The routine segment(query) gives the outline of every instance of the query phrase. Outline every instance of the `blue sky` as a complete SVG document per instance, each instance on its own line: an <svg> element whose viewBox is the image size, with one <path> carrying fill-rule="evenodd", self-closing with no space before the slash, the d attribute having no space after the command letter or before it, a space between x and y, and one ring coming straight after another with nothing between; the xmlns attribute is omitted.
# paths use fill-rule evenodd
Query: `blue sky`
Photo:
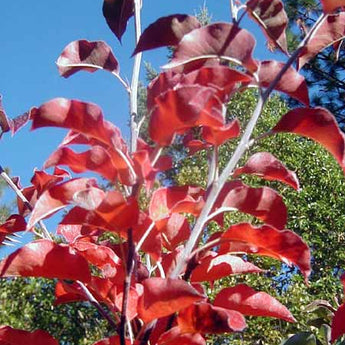
<svg viewBox="0 0 345 345"><path fill-rule="evenodd" d="M133 60L130 56L134 48L132 19L129 23L129 28L123 38L123 45L121 46L106 24L101 12L103 0L70 0L48 1L44 0L26 1L0 0L0 92L3 96L3 104L9 117L14 117L55 97L64 97L93 102L101 106L107 119L113 121L122 131L125 138L129 136L127 127L128 119L128 108L127 95L123 88L113 76L101 71L91 74L81 72L67 79L61 78L57 71L55 61L65 46L70 42L77 39L104 40L112 47L115 55L119 59L122 77L130 79ZM31 132L28 125L12 138L8 134L4 135L0 143L0 164L11 169L12 175L20 176L23 186L28 185L34 168L40 168L62 139L66 131L53 129L43 129ZM159 17L175 13L193 14L204 4L204 0L144 0L142 24L144 28ZM209 0L206 4L215 21L229 21L230 15L227 1ZM144 54L144 60L149 62L156 68L166 63L166 50L160 49ZM248 24L260 38L257 46L256 57L261 59L265 57L264 41L257 25ZM4 201L11 200L15 197L7 190Z"/></svg>

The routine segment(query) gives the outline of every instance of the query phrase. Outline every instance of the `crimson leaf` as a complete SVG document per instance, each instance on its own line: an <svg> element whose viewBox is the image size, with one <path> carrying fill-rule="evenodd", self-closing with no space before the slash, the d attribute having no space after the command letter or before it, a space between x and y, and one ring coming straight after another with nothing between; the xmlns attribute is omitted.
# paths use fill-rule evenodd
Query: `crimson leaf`
<svg viewBox="0 0 345 345"><path fill-rule="evenodd" d="M251 156L243 167L237 168L234 172L233 176L236 177L242 174L251 174L259 176L267 180L274 180L282 182L287 184L291 186L298 191L299 187L299 182L297 178L295 173L289 170L276 158L270 153L266 152L259 152Z"/></svg>
<svg viewBox="0 0 345 345"><path fill-rule="evenodd" d="M126 29L128 20L134 15L134 0L104 0L103 5L103 14L109 27L119 40L120 41Z"/></svg>
<svg viewBox="0 0 345 345"><path fill-rule="evenodd" d="M214 23L195 30L184 36L176 48L172 61L165 68L175 67L196 60L223 57L228 58L237 63L242 65L252 72L257 70L257 64L252 57L252 53L255 46L255 40L249 32L235 25L227 23Z"/></svg>
<svg viewBox="0 0 345 345"><path fill-rule="evenodd" d="M23 330L15 329L9 326L0 326L0 344L5 345L59 345L58 341L53 338L48 332L41 330L36 330L32 332L27 331Z"/></svg>
<svg viewBox="0 0 345 345"><path fill-rule="evenodd" d="M336 340L345 333L345 322L344 324L345 316L345 303L341 304L335 313L333 319L332 318L331 333L331 342L333 342Z"/></svg>
<svg viewBox="0 0 345 345"><path fill-rule="evenodd" d="M230 241L227 243L221 244L219 251L221 253L244 251L244 252L267 256L275 258L289 264L292 263L299 267L306 279L309 275L311 271L310 262L310 252L306 243L296 234L289 230L278 230L270 226L254 227L248 223L232 225L221 237L223 241Z"/></svg>
<svg viewBox="0 0 345 345"><path fill-rule="evenodd" d="M285 320L289 322L294 322L296 321L287 308L274 298L265 292L258 292L245 284L240 284L236 286L222 289L215 298L214 305L225 308L235 310L245 315L273 317Z"/></svg>
<svg viewBox="0 0 345 345"><path fill-rule="evenodd" d="M286 35L285 31L288 23L288 18L284 9L283 1L279 0L249 0L246 4L250 14L253 19L260 25L263 30L264 34L268 37L269 41L273 42L274 46L278 46L283 52L287 53L287 46Z"/></svg>
<svg viewBox="0 0 345 345"><path fill-rule="evenodd" d="M303 103L309 107L309 101L308 88L304 77L300 74L291 66L284 74L280 79L275 88L277 90L285 93ZM260 85L264 87L268 87L282 69L284 65L284 63L279 62L272 60L268 61L261 61L259 69L259 81Z"/></svg>
<svg viewBox="0 0 345 345"><path fill-rule="evenodd" d="M169 16L160 18L146 28L142 34L136 47L133 55L143 51L165 46L174 46L178 44L184 35L197 28L201 26L197 18L183 14L175 14Z"/></svg>
<svg viewBox="0 0 345 345"><path fill-rule="evenodd" d="M119 74L119 65L110 47L104 42L100 41L90 42L86 40L81 40L77 41L74 41L66 46L56 62L57 64L60 75L66 78L81 70L90 72L94 72L98 69L103 69L116 74Z"/></svg>
<svg viewBox="0 0 345 345"><path fill-rule="evenodd" d="M216 334L228 332L241 331L246 327L245 319L241 313L237 311L215 306L208 303L196 303L180 311L178 315L177 322L181 332L192 333L199 333L203 334L208 333Z"/></svg>
<svg viewBox="0 0 345 345"><path fill-rule="evenodd" d="M299 55L297 63L297 69L301 68L311 59L321 51L331 45L341 40L345 37L345 13L343 12L338 14L332 15L328 15L314 33L312 37L308 42L306 46L304 46ZM326 5L337 3L333 0L329 0Z"/></svg>
<svg viewBox="0 0 345 345"><path fill-rule="evenodd" d="M91 277L87 261L81 256L72 252L70 248L66 245L59 245L49 240L43 239L29 243L17 250L1 261L0 266L0 277L7 277L17 276L26 277L37 277L80 280L83 281L89 281Z"/></svg>
<svg viewBox="0 0 345 345"><path fill-rule="evenodd" d="M335 158L345 172L345 139L344 135L340 130L334 117L328 110L321 108L297 108L290 111L284 115L272 130L273 133L288 132L304 136L314 140L326 148Z"/></svg>
<svg viewBox="0 0 345 345"><path fill-rule="evenodd" d="M202 300L205 296L200 295L193 287L183 280L177 279L172 279L168 278L166 279L156 277L152 278L149 278L143 281L144 290L143 295L139 298L138 311L139 317L146 323L158 318L172 314L188 306L197 301Z"/></svg>

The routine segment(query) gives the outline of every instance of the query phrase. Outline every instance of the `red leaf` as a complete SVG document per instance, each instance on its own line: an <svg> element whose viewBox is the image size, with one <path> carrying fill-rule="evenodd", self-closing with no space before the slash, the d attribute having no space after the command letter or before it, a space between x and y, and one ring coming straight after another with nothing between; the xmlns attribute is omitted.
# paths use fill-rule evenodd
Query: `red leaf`
<svg viewBox="0 0 345 345"><path fill-rule="evenodd" d="M83 238L79 238L73 243L72 247L82 256L90 263L97 267L101 270L103 277L108 278L114 277L116 274L118 269L122 269L122 264L120 258L108 247L88 242L83 240Z"/></svg>
<svg viewBox="0 0 345 345"><path fill-rule="evenodd" d="M340 305L336 312L335 312L334 316L332 320L331 331L331 343L335 342L338 338L345 334L345 321L344 323L345 317L345 303L341 305Z"/></svg>
<svg viewBox="0 0 345 345"><path fill-rule="evenodd" d="M116 335L117 336L111 336L111 337L100 340L93 344L94 345L121 345L120 338L120 337ZM125 342L126 345L130 345L131 344L130 340L126 339Z"/></svg>
<svg viewBox="0 0 345 345"><path fill-rule="evenodd" d="M238 137L240 133L240 125L239 121L236 119L229 123L224 125L220 127L212 127L204 126L202 130L202 135L205 141L212 144L212 145L219 146L223 144L227 141L234 138Z"/></svg>
<svg viewBox="0 0 345 345"><path fill-rule="evenodd" d="M199 333L203 334L207 333L216 334L230 332L241 332L246 326L245 319L242 314L236 311L214 306L208 303L195 303L179 312L177 320L178 325L182 333Z"/></svg>
<svg viewBox="0 0 345 345"><path fill-rule="evenodd" d="M345 37L345 12L333 15L327 16L322 23L314 33L314 34L305 47L301 51L299 57L297 61L297 69L301 68L310 60L316 55L324 49L329 46L341 40ZM327 7L331 8L331 4L336 4L337 0L336 1L332 0L324 0L326 5L326 1L327 1Z"/></svg>
<svg viewBox="0 0 345 345"><path fill-rule="evenodd" d="M317 142L326 148L335 158L345 172L345 156L344 158L345 142L344 135L340 130L334 117L328 110L321 108L296 108L286 113L272 130L273 133L288 132L307 137Z"/></svg>
<svg viewBox="0 0 345 345"><path fill-rule="evenodd" d="M185 281L178 279L172 279L168 278L166 279L155 277L153 278L149 278L143 281L144 291L143 295L139 298L138 311L139 317L146 323L158 318L172 314L182 309L195 302L205 298L201 295Z"/></svg>
<svg viewBox="0 0 345 345"><path fill-rule="evenodd" d="M37 196L39 196L46 190L50 188L63 180L65 176L64 175L59 173L57 174L49 174L42 170L35 170L34 172L34 176L32 177L31 182L35 188L37 192Z"/></svg>
<svg viewBox="0 0 345 345"><path fill-rule="evenodd" d="M13 119L8 118L2 104L2 95L0 95L0 127L1 131L0 136L0 140L4 132L12 131L11 132L13 136L21 127L22 127L28 122L29 118L29 114L25 113Z"/></svg>
<svg viewBox="0 0 345 345"><path fill-rule="evenodd" d="M44 168L48 168L54 166L61 165L65 165L69 167L73 172L77 173L81 173L86 171L90 171L97 172L105 178L111 181L115 180L118 174L117 170L115 167L109 154L105 149L100 146L94 146L89 150L81 153L77 153L67 147L63 147L56 150L48 159L44 164Z"/></svg>
<svg viewBox="0 0 345 345"><path fill-rule="evenodd" d="M236 310L245 315L272 317L282 319L290 322L294 322L296 321L288 309L273 297L264 292L259 292L244 284L240 284L236 286L222 289L215 298L214 305L229 309Z"/></svg>
<svg viewBox="0 0 345 345"><path fill-rule="evenodd" d="M168 146L172 141L175 134L182 134L192 127L199 125L220 126L223 124L222 105L219 99L215 95L216 90L213 88L196 85L190 86L180 86L166 92L155 98L156 107L154 108L150 118L149 131L151 139L162 146Z"/></svg>
<svg viewBox="0 0 345 345"><path fill-rule="evenodd" d="M191 232L189 224L185 216L177 213L173 213L169 218L161 221L157 225L160 229L163 234L164 245L168 250L172 250L176 248L179 244L183 242L189 238Z"/></svg>
<svg viewBox="0 0 345 345"><path fill-rule="evenodd" d="M204 202L200 199L204 192L199 188L195 188L187 186L186 187L182 186L183 187L168 187L160 188L153 193L150 203L149 208L149 214L152 220L157 221L169 217L172 213L185 212L187 213L198 214Z"/></svg>
<svg viewBox="0 0 345 345"><path fill-rule="evenodd" d="M250 263L245 261L239 257L228 254L218 255L215 253L208 255L200 260L200 264L193 270L191 277L191 281L193 282L214 281L233 274L256 273L260 273L263 271L256 266Z"/></svg>
<svg viewBox="0 0 345 345"><path fill-rule="evenodd" d="M81 200L77 200L81 196L81 192L96 186L96 183L94 179L81 178L79 179L73 179L54 186L44 192L39 198L35 205L30 217L27 228L30 229L39 221L48 217L71 203L80 204ZM85 206L87 202L95 205L101 201L99 198L93 198L94 194L90 194L90 198L82 201Z"/></svg>
<svg viewBox="0 0 345 345"><path fill-rule="evenodd" d="M345 1L343 0L321 0L322 5L325 13L330 13L334 11L335 10L340 7L344 7L345 5Z"/></svg>
<svg viewBox="0 0 345 345"><path fill-rule="evenodd" d="M284 9L283 1L279 0L249 0L246 4L250 14L250 17L259 24L269 41L274 43L274 46L278 46L284 53L287 53L287 46L286 35L285 31L288 24L288 18Z"/></svg>
<svg viewBox="0 0 345 345"><path fill-rule="evenodd" d="M230 242L222 244L221 245L219 252L224 253L234 251L243 251L250 253L272 257L289 264L292 263L299 267L306 279L309 275L311 271L310 262L310 252L306 243L296 234L289 230L278 230L269 226L255 227L248 223L243 223L241 224L233 225L221 236L222 240Z"/></svg>
<svg viewBox="0 0 345 345"><path fill-rule="evenodd" d="M294 172L289 170L276 158L270 153L266 152L260 152L251 156L243 167L237 168L234 172L233 177L237 177L242 174L251 174L259 176L265 179L270 181L274 180L282 182L287 184L291 186L298 191L299 187L299 182Z"/></svg>
<svg viewBox="0 0 345 345"><path fill-rule="evenodd" d="M136 199L130 198L126 201L120 192L114 191L108 191L102 201L96 209L92 210L87 210L80 207L74 207L64 218L61 224L80 224L100 228L105 230L117 232L135 225L138 221L139 208Z"/></svg>
<svg viewBox="0 0 345 345"><path fill-rule="evenodd" d="M290 67L284 74L279 81L275 87L276 90L283 92L287 94L291 97L296 99L301 102L307 106L309 106L309 101L308 88L304 77L297 72L293 67ZM272 60L268 61L262 61L260 64L258 76L260 85L267 88L275 78L281 70L285 64L283 63Z"/></svg>
<svg viewBox="0 0 345 345"><path fill-rule="evenodd" d="M228 101L229 95L236 87L240 83L249 82L251 79L251 77L238 71L222 65L214 65L216 66L202 67L187 74L183 74L181 78L180 83L184 85L189 85L198 84L203 86L212 87L217 90L217 96L224 102ZM177 77L173 78L177 80Z"/></svg>
<svg viewBox="0 0 345 345"><path fill-rule="evenodd" d="M75 100L70 100L63 98L56 98L45 103L38 108L33 108L30 112L30 118L32 121L32 129L36 129L42 127L52 127L67 128L86 135L89 137L94 138L107 145L113 146L113 140L119 136L119 133L117 128L104 120L102 111L97 105L90 103L83 102Z"/></svg>
<svg viewBox="0 0 345 345"><path fill-rule="evenodd" d="M126 29L128 20L134 15L134 0L104 0L103 5L103 15L105 18L109 27L119 40L120 41Z"/></svg>
<svg viewBox="0 0 345 345"><path fill-rule="evenodd" d="M172 70L168 70L168 71L161 73L155 78L150 82L147 88L147 106L148 110L152 110L152 109L155 105L155 98L164 93L178 84L181 78L181 75L179 74L174 73Z"/></svg>
<svg viewBox="0 0 345 345"><path fill-rule="evenodd" d="M28 277L37 277L80 280L83 281L90 281L90 273L87 261L79 255L72 252L70 248L66 245L59 245L49 240L42 239L30 243L17 250L0 262L0 277L7 277L15 276Z"/></svg>
<svg viewBox="0 0 345 345"><path fill-rule="evenodd" d="M169 16L160 18L146 28L142 34L137 45L133 55L143 51L165 46L174 46L178 44L184 35L188 33L194 29L199 28L201 25L195 17L182 14L175 14Z"/></svg>
<svg viewBox="0 0 345 345"><path fill-rule="evenodd" d="M144 240L142 244L141 249L145 252L151 255L152 258L156 261L160 261L161 256L162 252L162 237L156 226L154 226L153 222L147 214L143 212L140 212L138 221L133 227L133 239L136 244L141 241L144 236L147 236ZM147 235L147 231L151 228L150 232Z"/></svg>
<svg viewBox="0 0 345 345"><path fill-rule="evenodd" d="M48 332L41 330L36 330L32 332L27 331L23 330L15 329L9 326L0 326L0 344L5 345L59 345L58 341L53 338Z"/></svg>
<svg viewBox="0 0 345 345"><path fill-rule="evenodd" d="M23 216L15 214L14 214L7 218L5 222L0 225L0 234L10 234L26 230L26 222Z"/></svg>
<svg viewBox="0 0 345 345"><path fill-rule="evenodd" d="M175 344L182 345L206 345L206 341L205 340L200 334L196 333L192 334L188 333L183 334L179 328L180 327L174 327L162 334L158 340L157 345L177 345Z"/></svg>
<svg viewBox="0 0 345 345"><path fill-rule="evenodd" d="M90 42L86 40L79 40L70 43L66 46L56 62L57 64L60 75L66 78L81 70L90 72L94 72L98 69L103 69L116 74L119 74L119 66L118 62L113 54L112 50L105 42L101 41Z"/></svg>
<svg viewBox="0 0 345 345"><path fill-rule="evenodd" d="M195 30L184 36L176 48L172 61L163 68L172 68L196 60L223 57L229 58L235 62L242 65L252 72L257 70L257 64L252 57L252 53L255 45L255 40L249 32L235 25L226 23L214 23Z"/></svg>
<svg viewBox="0 0 345 345"><path fill-rule="evenodd" d="M283 229L285 227L287 220L287 210L282 198L278 193L269 187L253 188L246 185L239 181L233 181L225 184L216 202L216 206L219 207L233 208L238 210L238 211L250 214L279 229Z"/></svg>

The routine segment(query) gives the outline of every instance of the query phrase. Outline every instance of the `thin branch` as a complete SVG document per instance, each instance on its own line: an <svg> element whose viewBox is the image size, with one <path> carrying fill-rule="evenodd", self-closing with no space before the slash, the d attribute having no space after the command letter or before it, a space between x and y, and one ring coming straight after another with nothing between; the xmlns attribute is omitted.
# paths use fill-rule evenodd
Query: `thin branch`
<svg viewBox="0 0 345 345"><path fill-rule="evenodd" d="M155 224L156 223L152 222L141 238L137 245L135 249L135 252L138 253L140 251L141 247L151 232L154 228Z"/></svg>
<svg viewBox="0 0 345 345"><path fill-rule="evenodd" d="M135 153L136 149L138 136L139 132L138 125L136 122L136 118L138 113L138 93L139 77L141 62L142 54L141 52L137 54L136 53L135 57L133 69L130 98L130 124L131 134L130 151ZM134 0L134 6L135 30L136 44L137 44L141 35L141 0Z"/></svg>
<svg viewBox="0 0 345 345"><path fill-rule="evenodd" d="M127 231L128 245L127 263L126 268L126 276L124 281L123 294L122 306L120 324L119 330L120 342L121 345L126 345L126 325L131 325L127 323L127 309L130 289L131 281L131 276L133 272L134 265L135 247L134 249L133 236L132 238L133 232L131 228Z"/></svg>
<svg viewBox="0 0 345 345"><path fill-rule="evenodd" d="M110 316L103 308L97 300L92 294L89 290L85 285L85 284L80 281L77 281L78 284L83 291L87 297L89 302L97 309L102 316L106 319L110 326L118 331L118 327L114 321Z"/></svg>

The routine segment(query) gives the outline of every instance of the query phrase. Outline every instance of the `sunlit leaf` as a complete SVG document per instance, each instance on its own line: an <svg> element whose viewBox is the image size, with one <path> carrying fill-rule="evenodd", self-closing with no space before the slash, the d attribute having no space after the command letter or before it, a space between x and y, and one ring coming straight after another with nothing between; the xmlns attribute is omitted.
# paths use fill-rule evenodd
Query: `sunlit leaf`
<svg viewBox="0 0 345 345"><path fill-rule="evenodd" d="M325 13L330 13L334 11L335 10L340 7L344 7L345 5L345 1L343 0L321 0L322 5Z"/></svg>
<svg viewBox="0 0 345 345"><path fill-rule="evenodd" d="M119 72L119 65L110 47L104 42L100 41L90 42L86 40L81 40L77 41L74 41L66 46L56 62L57 64L60 75L66 78L81 70L90 72L94 72L98 69L103 69L118 74Z"/></svg>
<svg viewBox="0 0 345 345"><path fill-rule="evenodd" d="M157 345L177 345L175 344L184 345L206 345L206 342L204 338L198 333L182 333L179 327L175 326L177 327L174 327L162 334L158 340Z"/></svg>
<svg viewBox="0 0 345 345"><path fill-rule="evenodd" d="M165 46L174 46L178 44L184 35L197 28L201 26L199 22L195 17L183 14L176 14L160 18L146 28L142 34L137 45L133 55L143 51Z"/></svg>
<svg viewBox="0 0 345 345"><path fill-rule="evenodd" d="M246 326L245 318L242 314L234 310L225 309L220 307L214 306L208 303L196 303L180 311L177 318L178 325L182 332L191 333L199 333L203 334L208 333L217 334L221 333L242 331Z"/></svg>
<svg viewBox="0 0 345 345"><path fill-rule="evenodd" d="M260 268L246 261L239 257L233 255L227 254L223 254L217 255L216 253L210 254L206 256L200 260L200 264L192 271L191 280L193 282L213 281L234 274L255 273L259 273L263 271Z"/></svg>
<svg viewBox="0 0 345 345"><path fill-rule="evenodd" d="M266 225L259 227L254 227L248 223L239 224L233 225L221 236L222 242L228 242L220 245L219 253L233 252L232 251L238 252L241 251L254 254L268 256L282 261L288 264L294 264L299 268L307 280L307 277L311 274L310 258L310 251L306 243L296 234L289 230L278 230L272 227Z"/></svg>
<svg viewBox="0 0 345 345"><path fill-rule="evenodd" d="M77 173L81 173L86 171L90 171L97 172L105 178L111 181L115 180L118 174L118 172L113 163L111 158L109 154L105 149L100 146L93 146L90 150L80 153L75 152L67 147L62 147L53 152L48 159L44 164L44 168L48 168L53 166L64 165L69 167L73 172Z"/></svg>
<svg viewBox="0 0 345 345"><path fill-rule="evenodd" d="M149 125L149 131L151 139L162 146L170 145L176 134L182 134L192 127L199 125L220 126L223 124L222 105L218 97L216 97L214 88L199 86L201 85L192 85L190 86L181 86L168 91L155 98L156 105L152 112Z"/></svg>
<svg viewBox="0 0 345 345"><path fill-rule="evenodd" d="M43 240L37 240L26 245L17 250L1 261L0 266L0 277L40 277L49 278L68 279L86 281L90 280L90 273L87 261L81 256L72 252L70 248L66 245L59 245L49 240L41 239Z"/></svg>
<svg viewBox="0 0 345 345"><path fill-rule="evenodd" d="M233 181L225 184L216 202L216 208L223 207L235 209L241 212L248 213L277 228L282 230L285 226L287 221L287 209L281 196L274 190L268 187L253 188L246 185L239 181Z"/></svg>
<svg viewBox="0 0 345 345"><path fill-rule="evenodd" d="M270 181L273 180L279 181L287 184L291 186L298 191L299 187L299 182L296 175L293 171L287 169L283 164L283 163L276 158L270 153L266 152L260 152L252 155L243 167L237 168L234 172L233 176L237 177L242 174L251 174L256 175Z"/></svg>
<svg viewBox="0 0 345 345"><path fill-rule="evenodd" d="M239 284L239 285L232 287L222 289L217 295L214 301L214 305L225 308L235 310L245 315L273 317L285 320L289 322L295 322L296 320L285 306L284 306L277 300L265 292L259 292L244 284Z"/></svg>
<svg viewBox="0 0 345 345"><path fill-rule="evenodd" d="M186 307L191 304L204 298L204 297L197 292L191 285L184 281L179 279L166 279L156 277L152 278L149 278L143 281L144 291L143 295L139 298L138 313L140 318L146 323L158 318L172 314Z"/></svg>
<svg viewBox="0 0 345 345"><path fill-rule="evenodd" d="M257 64L252 57L252 53L255 45L255 40L249 32L235 25L227 23L214 23L195 30L184 36L176 48L172 61L163 68L172 68L195 60L224 57L244 66L250 71L255 71L257 68Z"/></svg>
<svg viewBox="0 0 345 345"><path fill-rule="evenodd" d="M316 55L324 49L333 44L345 38L345 12L341 13L327 16L303 49L301 51L298 58L297 63L297 69L301 68ZM325 0L325 4L329 5L330 8L332 4L336 4L337 1L330 0ZM338 1L343 3L345 1Z"/></svg>
<svg viewBox="0 0 345 345"><path fill-rule="evenodd" d="M300 74L291 66L284 74L279 81L275 87L276 90L283 92L308 106L309 102L308 88L304 77ZM267 88L270 84L276 77L284 66L284 63L272 60L268 61L261 61L258 74L260 86Z"/></svg>
<svg viewBox="0 0 345 345"><path fill-rule="evenodd" d="M58 341L53 338L49 333L43 330L36 330L31 332L24 330L15 329L9 326L0 326L0 344L5 345L59 345Z"/></svg>
<svg viewBox="0 0 345 345"><path fill-rule="evenodd" d="M272 130L273 133L286 132L292 133L307 137L317 142L326 148L334 157L345 172L345 140L344 135L339 128L336 120L332 114L328 110L321 108L297 108L286 113Z"/></svg>
<svg viewBox="0 0 345 345"><path fill-rule="evenodd" d="M336 311L332 320L331 331L331 342L333 342L343 335L344 333L345 335L345 322L344 324L345 316L345 303L343 303Z"/></svg>
<svg viewBox="0 0 345 345"><path fill-rule="evenodd" d="M39 221L53 214L63 208L69 204L75 203L78 201L74 198L79 194L76 193L96 186L96 183L94 179L81 178L79 179L73 179L69 181L56 185L45 191L39 198L35 205L29 220L28 223L28 229L30 229ZM99 203L100 200L88 200L91 202Z"/></svg>
<svg viewBox="0 0 345 345"><path fill-rule="evenodd" d="M269 41L274 43L274 46L278 46L283 52L287 53L287 46L286 35L285 31L288 24L288 18L284 9L283 1L279 0L249 0L246 4L250 14L251 19L252 18L259 24Z"/></svg>

